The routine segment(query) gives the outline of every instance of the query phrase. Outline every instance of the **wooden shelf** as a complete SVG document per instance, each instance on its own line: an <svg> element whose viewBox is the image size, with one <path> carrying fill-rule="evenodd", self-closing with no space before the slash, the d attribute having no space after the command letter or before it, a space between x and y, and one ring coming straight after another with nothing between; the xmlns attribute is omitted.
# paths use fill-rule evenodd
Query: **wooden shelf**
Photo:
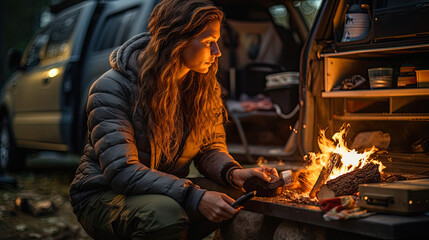
<svg viewBox="0 0 429 240"><path fill-rule="evenodd" d="M429 96L429 88L410 88L406 89L386 89L374 90L376 89L370 90L356 90L338 91L322 92L322 97L325 98L375 98L380 97L378 98L389 97L395 97L418 96Z"/></svg>
<svg viewBox="0 0 429 240"><path fill-rule="evenodd" d="M348 114L344 115L333 115L334 119L344 121L352 121L350 120L357 121L429 121L429 114L417 114L413 115L409 114L410 115L398 114Z"/></svg>
<svg viewBox="0 0 429 240"><path fill-rule="evenodd" d="M429 44L420 44L418 45L408 45L396 47L389 47L369 49L357 50L348 51L332 53L323 53L322 52L321 57L354 57L358 58L363 57L371 57L376 56L379 54L387 56L394 54L400 54L404 53L405 50L407 54L408 53L418 53L424 51L429 51Z"/></svg>

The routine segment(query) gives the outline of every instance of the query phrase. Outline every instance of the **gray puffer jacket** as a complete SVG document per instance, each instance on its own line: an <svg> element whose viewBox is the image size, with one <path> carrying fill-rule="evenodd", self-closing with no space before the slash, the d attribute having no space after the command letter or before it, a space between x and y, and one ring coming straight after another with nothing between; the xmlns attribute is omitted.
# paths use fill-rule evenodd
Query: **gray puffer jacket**
<svg viewBox="0 0 429 240"><path fill-rule="evenodd" d="M137 80L139 69L137 58L140 52L147 44L150 38L148 34L144 33L133 37L111 53L110 62L112 69L101 76L92 86L90 90L87 105L89 142L86 146L74 179L70 187L70 199L75 213L81 212L86 206L91 196L99 192L111 189L117 193L126 195L149 194L162 194L171 197L186 209L196 211L200 200L205 191L185 178L189 172L189 166L193 160L197 168L203 175L219 183L230 185L228 174L230 170L241 167L227 152L225 141L225 133L222 123L218 126L216 140L202 149L195 145L192 137L188 137L182 145L182 152L171 166L161 166L157 169L150 169L151 149L141 112L133 113L136 98L138 97Z"/></svg>

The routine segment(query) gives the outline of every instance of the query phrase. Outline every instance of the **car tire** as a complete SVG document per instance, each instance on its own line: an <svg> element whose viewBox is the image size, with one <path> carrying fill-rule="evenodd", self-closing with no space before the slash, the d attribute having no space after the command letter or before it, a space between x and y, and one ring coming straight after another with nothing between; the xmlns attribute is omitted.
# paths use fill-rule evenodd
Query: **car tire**
<svg viewBox="0 0 429 240"><path fill-rule="evenodd" d="M0 172L7 170L15 171L17 170L21 170L25 168L25 154L24 150L17 148L11 132L10 124L9 120L7 116L3 115L0 119Z"/></svg>

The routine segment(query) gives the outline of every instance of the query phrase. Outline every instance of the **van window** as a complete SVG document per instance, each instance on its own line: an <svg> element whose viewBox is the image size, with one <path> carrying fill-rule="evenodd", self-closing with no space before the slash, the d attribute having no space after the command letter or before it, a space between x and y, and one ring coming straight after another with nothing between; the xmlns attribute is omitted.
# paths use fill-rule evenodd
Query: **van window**
<svg viewBox="0 0 429 240"><path fill-rule="evenodd" d="M293 1L293 4L295 8L299 11L305 20L305 21L307 25L308 29L310 29L314 21L314 19L317 13L319 8L320 8L321 0L314 0L310 1L306 0L300 0L298 1Z"/></svg>
<svg viewBox="0 0 429 240"><path fill-rule="evenodd" d="M67 15L59 18L53 21L52 25L50 25L49 35L49 39L44 58L45 59L56 57L69 54L71 47L71 38L73 34L74 30L78 24L79 15L80 11L77 11Z"/></svg>
<svg viewBox="0 0 429 240"><path fill-rule="evenodd" d="M269 11L273 18L274 23L287 29L290 29L290 25L287 8L283 5L281 4L277 4L279 5L274 5L269 8Z"/></svg>
<svg viewBox="0 0 429 240"><path fill-rule="evenodd" d="M291 14L288 10L286 6L282 4L277 4L269 7L269 11L275 24L280 27L284 29L289 34L291 34L296 44L301 44L304 39L300 37L296 28L293 23L294 19ZM318 9L319 9L321 1L320 0L310 1L306 1L300 0L302 1L293 1L293 7L296 9L303 20L307 30L311 28L313 22Z"/></svg>
<svg viewBox="0 0 429 240"><path fill-rule="evenodd" d="M129 33L131 28L135 22L134 21L137 15L137 8L133 8L114 15L109 16L104 23L100 37L95 47L95 51L99 51L112 48L120 45L130 38Z"/></svg>

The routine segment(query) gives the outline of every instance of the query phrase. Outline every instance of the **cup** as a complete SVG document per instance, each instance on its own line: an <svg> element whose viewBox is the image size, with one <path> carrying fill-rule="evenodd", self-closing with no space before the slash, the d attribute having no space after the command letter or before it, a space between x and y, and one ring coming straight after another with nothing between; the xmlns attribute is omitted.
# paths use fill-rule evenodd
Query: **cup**
<svg viewBox="0 0 429 240"><path fill-rule="evenodd" d="M382 88L391 88L392 86L393 72L393 68L382 67L378 67L376 68L372 68L368 69L369 82L370 86L371 89Z"/></svg>

